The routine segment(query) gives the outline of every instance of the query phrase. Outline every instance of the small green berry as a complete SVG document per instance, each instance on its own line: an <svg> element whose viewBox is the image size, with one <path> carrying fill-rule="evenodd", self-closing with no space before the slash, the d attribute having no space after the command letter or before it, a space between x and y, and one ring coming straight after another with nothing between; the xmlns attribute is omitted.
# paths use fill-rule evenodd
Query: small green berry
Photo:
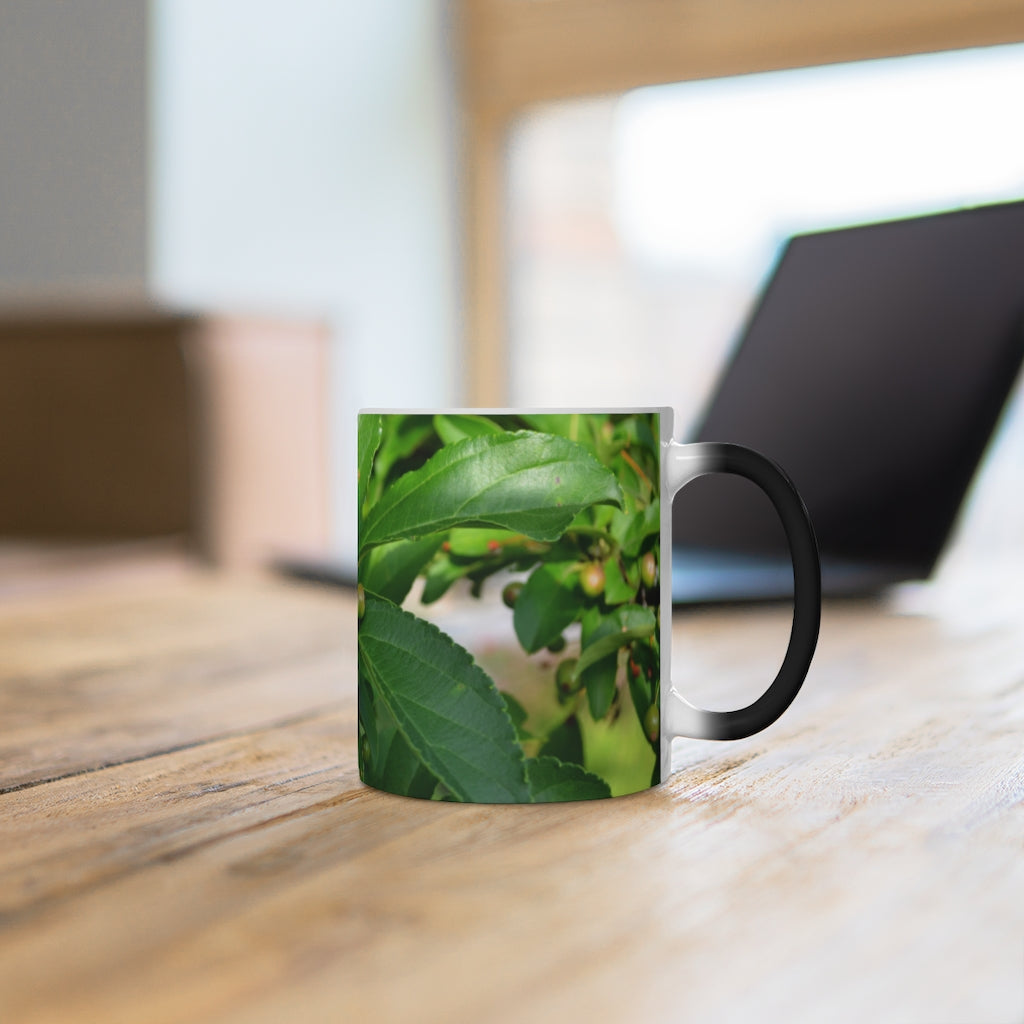
<svg viewBox="0 0 1024 1024"><path fill-rule="evenodd" d="M580 585L585 595L592 597L598 597L603 593L605 586L605 573L603 565L598 562L592 562L584 566L580 573Z"/></svg>
<svg viewBox="0 0 1024 1024"><path fill-rule="evenodd" d="M568 658L561 661L556 670L555 679L559 692L565 694L570 694L577 691L580 687L580 680L574 680L573 676L577 663L577 659L573 658Z"/></svg>
<svg viewBox="0 0 1024 1024"><path fill-rule="evenodd" d="M514 581L507 584L502 591L502 601L510 609L514 608L524 585L521 581Z"/></svg>
<svg viewBox="0 0 1024 1024"><path fill-rule="evenodd" d="M643 726L645 734L651 743L657 742L660 732L660 711L657 703L652 703L648 708L644 718Z"/></svg>
<svg viewBox="0 0 1024 1024"><path fill-rule="evenodd" d="M564 637L560 635L547 646L547 650L552 653L558 653L565 649L566 645L566 642Z"/></svg>
<svg viewBox="0 0 1024 1024"><path fill-rule="evenodd" d="M641 568L641 579L646 587L652 587L656 584L658 577L658 568L656 556L653 551L648 551L642 556L640 570Z"/></svg>

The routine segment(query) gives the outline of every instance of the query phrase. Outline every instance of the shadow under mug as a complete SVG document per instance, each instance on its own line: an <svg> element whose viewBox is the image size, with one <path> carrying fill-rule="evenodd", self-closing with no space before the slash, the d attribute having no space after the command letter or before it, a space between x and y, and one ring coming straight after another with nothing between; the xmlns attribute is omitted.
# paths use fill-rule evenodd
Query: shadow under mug
<svg viewBox="0 0 1024 1024"><path fill-rule="evenodd" d="M672 439L671 409L590 409L547 411L506 409L428 412L368 411L360 413L358 428L359 587L358 670L359 775L370 787L419 798L488 803L529 803L601 798L639 791L663 781L670 773L672 738L739 739L766 728L786 710L803 684L817 643L821 601L819 556L807 510L786 474L765 456L743 446L715 443L681 444ZM697 709L662 678L662 665L671 665L671 557L671 503L684 484L709 472L745 476L765 492L780 517L789 544L794 576L794 609L789 645L778 674L762 695L747 707L727 712Z"/></svg>

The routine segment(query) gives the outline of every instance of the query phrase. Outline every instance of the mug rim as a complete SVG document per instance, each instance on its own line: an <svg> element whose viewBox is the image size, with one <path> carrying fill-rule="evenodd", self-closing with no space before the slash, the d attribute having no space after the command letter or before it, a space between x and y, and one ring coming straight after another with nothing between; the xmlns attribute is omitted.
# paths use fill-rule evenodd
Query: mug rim
<svg viewBox="0 0 1024 1024"><path fill-rule="evenodd" d="M488 407L455 406L403 407L399 406L385 407L366 407L358 409L358 415L512 415L525 413L548 414L565 414L674 413L673 407L666 405L612 405L544 406L522 405L520 406Z"/></svg>

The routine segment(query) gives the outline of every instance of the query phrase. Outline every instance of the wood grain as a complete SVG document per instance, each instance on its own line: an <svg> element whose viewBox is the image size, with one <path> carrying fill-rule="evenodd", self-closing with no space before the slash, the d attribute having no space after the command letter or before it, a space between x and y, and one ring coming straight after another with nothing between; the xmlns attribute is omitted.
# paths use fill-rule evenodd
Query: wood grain
<svg viewBox="0 0 1024 1024"><path fill-rule="evenodd" d="M337 606L302 588L285 589L278 600L266 601L267 583L225 585L215 577L198 576L186 584L169 585L152 592L131 587L101 595L40 601L26 608L0 608L0 647L4 685L0 689L0 791L183 747L297 717L337 704L342 678L352 662L338 646L338 637L354 627Z"/></svg>
<svg viewBox="0 0 1024 1024"><path fill-rule="evenodd" d="M829 605L811 677L787 716L765 733L730 745L677 740L672 780L646 793L597 803L512 807L442 805L379 794L360 785L355 770L354 602L342 594L274 582L205 578L0 608L3 747L37 752L31 782L0 797L0 1018L4 1021L504 1021L521 1020L1014 1021L1024 1016L1024 616L1007 566L909 591L886 603ZM704 701L738 699L766 677L789 622L784 608L689 612L673 622L676 678ZM223 686L233 695L234 720L225 701L206 701ZM5 761L5 778L24 778Z"/></svg>

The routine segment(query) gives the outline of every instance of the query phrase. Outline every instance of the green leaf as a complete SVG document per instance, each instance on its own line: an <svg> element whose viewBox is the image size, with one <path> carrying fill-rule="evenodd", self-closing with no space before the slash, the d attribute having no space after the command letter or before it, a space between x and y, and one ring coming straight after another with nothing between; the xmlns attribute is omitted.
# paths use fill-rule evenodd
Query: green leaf
<svg viewBox="0 0 1024 1024"><path fill-rule="evenodd" d="M591 714L596 719L601 719L608 713L615 695L619 650L634 640L650 636L657 630L656 616L652 610L634 605L626 605L605 616L599 618L591 614L585 618L582 638L582 649L573 675L586 689Z"/></svg>
<svg viewBox="0 0 1024 1024"><path fill-rule="evenodd" d="M660 502L656 501L628 517L628 524L621 539L622 551L631 557L638 556L645 540L649 537L660 535Z"/></svg>
<svg viewBox="0 0 1024 1024"><path fill-rule="evenodd" d="M631 464L620 457L614 464L614 470L624 492L629 492L636 499L646 500L646 495L640 478Z"/></svg>
<svg viewBox="0 0 1024 1024"><path fill-rule="evenodd" d="M586 414L567 413L528 413L521 417L522 421L534 430L575 441L581 440L581 422L586 419Z"/></svg>
<svg viewBox="0 0 1024 1024"><path fill-rule="evenodd" d="M383 490L383 486L391 470L396 463L413 455L421 446L434 439L434 430L431 416L412 414L389 414L382 417L382 437L374 468L378 494Z"/></svg>
<svg viewBox="0 0 1024 1024"><path fill-rule="evenodd" d="M605 581L604 599L607 604L612 606L631 602L635 596L638 589L639 579L639 570L637 569L633 574L635 578L632 582L624 575L617 559L613 556L604 563L606 583Z"/></svg>
<svg viewBox="0 0 1024 1024"><path fill-rule="evenodd" d="M457 800L480 802L528 802L530 798L522 751L516 742L514 727L502 699L492 680L474 663L470 654L437 628L389 602L368 594L358 636L360 664L376 703L383 703L415 755Z"/></svg>
<svg viewBox="0 0 1024 1024"><path fill-rule="evenodd" d="M421 597L422 604L430 604L440 599L455 582L484 565L484 561L473 562L468 564L464 562L458 563L454 562L446 552L435 558L429 565L425 574L425 582Z"/></svg>
<svg viewBox="0 0 1024 1024"><path fill-rule="evenodd" d="M480 556L501 557L509 560L531 554L535 556L549 551L551 545L530 539L523 534L503 529L479 528L454 528L448 535L450 552L455 556L475 558Z"/></svg>
<svg viewBox="0 0 1024 1024"><path fill-rule="evenodd" d="M535 803L598 799L610 797L612 793L607 783L598 776L588 772L578 765L565 763L554 757L545 756L526 760L526 764L532 798Z"/></svg>
<svg viewBox="0 0 1024 1024"><path fill-rule="evenodd" d="M471 580L478 589L483 580L503 570L508 565L508 560L489 557L474 559L452 558L448 552L442 552L431 561L425 573L425 584L420 598L423 604L430 604L441 598L455 582L463 578ZM536 556L531 556L531 562L536 561Z"/></svg>
<svg viewBox="0 0 1024 1024"><path fill-rule="evenodd" d="M429 800L435 790L438 780L432 775L409 745L400 731L396 728L388 734L386 743L382 748L383 760L376 777L370 784L385 791Z"/></svg>
<svg viewBox="0 0 1024 1024"><path fill-rule="evenodd" d="M617 690L616 682L618 671L618 652L616 651L587 666L579 676L581 682L585 688L591 716L596 720L604 719L610 709Z"/></svg>
<svg viewBox="0 0 1024 1024"><path fill-rule="evenodd" d="M469 437L483 436L489 434L504 434L503 428L486 417L474 415L435 415L433 420L434 428L444 444L451 444Z"/></svg>
<svg viewBox="0 0 1024 1024"><path fill-rule="evenodd" d="M617 608L612 614L603 618L589 634L583 637L582 650L574 674L577 679L592 665L614 653L634 640L649 637L657 631L657 621L653 609L632 605Z"/></svg>
<svg viewBox="0 0 1024 1024"><path fill-rule="evenodd" d="M614 476L582 446L564 439L526 431L470 438L441 449L422 467L406 474L390 487L368 513L360 543L365 547L403 538L412 538L458 526L496 526L523 533L534 540L551 541L558 539L580 509L595 503L619 503L622 496Z"/></svg>
<svg viewBox="0 0 1024 1024"><path fill-rule="evenodd" d="M521 645L528 654L534 653L554 642L568 625L574 621L584 608L583 599L572 584L576 567L575 563L559 563L539 566L531 575L518 595L513 612L513 626Z"/></svg>
<svg viewBox="0 0 1024 1024"><path fill-rule="evenodd" d="M376 712L371 691L363 673L358 672L358 717L360 746L359 751L360 772L365 781L371 781L363 774L364 764L364 746L363 742L364 736L368 745L368 751L371 764L378 762L379 756L378 752L379 742L377 724L379 716Z"/></svg>
<svg viewBox="0 0 1024 1024"><path fill-rule="evenodd" d="M454 556L464 558L473 558L497 554L503 545L513 538L518 537L524 539L521 534L516 534L509 530L489 528L457 528L451 530L448 535L450 553Z"/></svg>
<svg viewBox="0 0 1024 1024"><path fill-rule="evenodd" d="M385 791L423 798L430 798L438 782L425 768L398 730L394 719L386 708L375 705L365 672L359 672L359 720L369 745L369 755L366 759L360 750L360 776L367 784Z"/></svg>
<svg viewBox="0 0 1024 1024"><path fill-rule="evenodd" d="M526 729L524 724L529 714L520 701L511 694L504 691L499 691L515 729L517 740L522 741L536 738Z"/></svg>
<svg viewBox="0 0 1024 1024"><path fill-rule="evenodd" d="M578 413L528 413L520 415L520 420L533 430L565 438L583 445L605 462L603 450L606 446L601 443L601 429L607 418L602 414Z"/></svg>
<svg viewBox="0 0 1024 1024"><path fill-rule="evenodd" d="M361 514L365 498L366 488L372 468L374 456L380 443L382 432L381 416L377 414L359 414L358 421L358 508Z"/></svg>
<svg viewBox="0 0 1024 1024"><path fill-rule="evenodd" d="M418 540L398 541L371 549L360 567L359 580L366 590L399 604L404 600L419 573L441 546L443 535L431 535Z"/></svg>
<svg viewBox="0 0 1024 1024"><path fill-rule="evenodd" d="M540 756L551 756L565 762L582 763L584 755L581 730L576 715L570 715L566 720L557 726L550 732L539 751Z"/></svg>
<svg viewBox="0 0 1024 1024"><path fill-rule="evenodd" d="M633 513L624 509L611 509L612 515L608 527L608 532L621 546L636 514L640 513Z"/></svg>
<svg viewBox="0 0 1024 1024"><path fill-rule="evenodd" d="M647 641L632 645L630 652L630 659L627 663L626 670L629 689L638 718L642 723L645 715L654 698L658 682L659 654ZM638 672L634 673L634 664Z"/></svg>
<svg viewBox="0 0 1024 1024"><path fill-rule="evenodd" d="M629 416L616 424L614 434L616 439L621 440L632 449L637 448L644 452L651 453L657 452L659 442L656 434L660 434L660 413L649 413L639 415Z"/></svg>

